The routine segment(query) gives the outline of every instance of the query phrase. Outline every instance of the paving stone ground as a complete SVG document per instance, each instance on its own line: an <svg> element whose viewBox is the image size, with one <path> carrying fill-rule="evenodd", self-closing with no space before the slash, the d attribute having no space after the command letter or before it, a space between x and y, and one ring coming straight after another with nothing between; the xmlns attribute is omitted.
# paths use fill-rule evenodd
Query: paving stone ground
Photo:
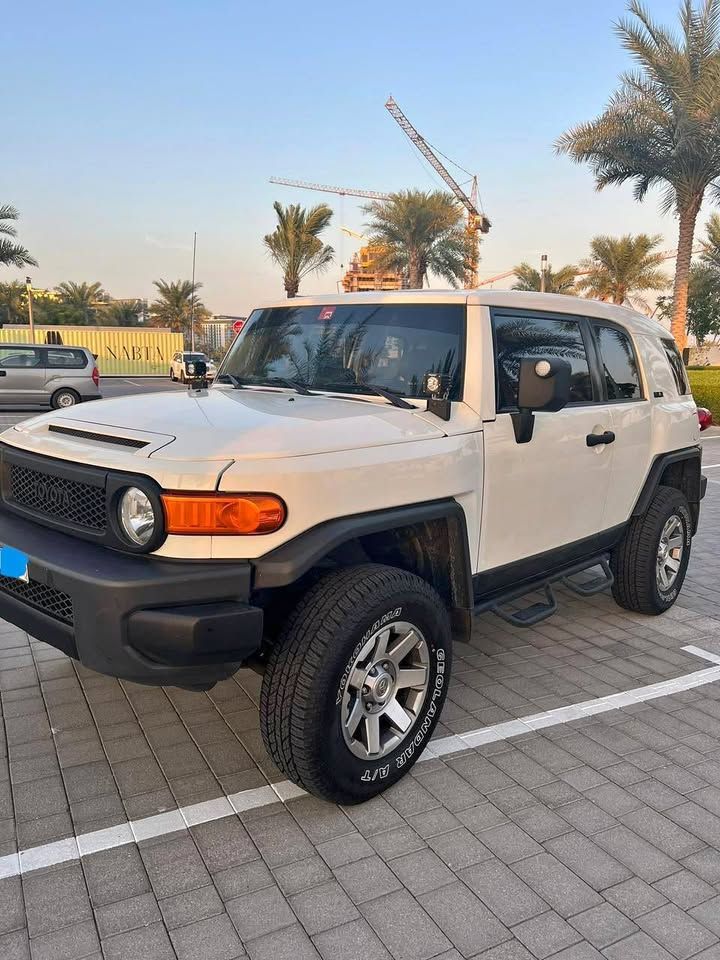
<svg viewBox="0 0 720 960"><path fill-rule="evenodd" d="M420 763L406 779L369 804L342 809L307 796L268 805L0 880L0 959L31 960L236 960L460 960L720 960L720 682ZM248 669L206 694L135 686L93 674L8 624L0 624L0 857L283 780L263 750L256 716L260 677ZM627 614L604 595L585 601L563 592L560 613L534 630L515 630L491 615L478 619L470 644L458 646L451 689L437 736L447 736L685 675L711 665L681 649L690 643L720 655L720 469L708 471L708 494L686 584L678 604L661 619ZM720 465L719 440L705 442L705 463Z"/></svg>

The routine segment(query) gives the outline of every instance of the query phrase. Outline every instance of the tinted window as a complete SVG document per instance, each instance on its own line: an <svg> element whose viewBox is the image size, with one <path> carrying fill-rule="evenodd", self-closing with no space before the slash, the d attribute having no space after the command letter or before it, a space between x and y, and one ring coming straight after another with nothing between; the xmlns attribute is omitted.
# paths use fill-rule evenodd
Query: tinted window
<svg viewBox="0 0 720 960"><path fill-rule="evenodd" d="M603 377L605 381L608 400L633 400L642 399L642 390L637 362L632 344L627 334L616 328L593 324L600 353Z"/></svg>
<svg viewBox="0 0 720 960"><path fill-rule="evenodd" d="M2 346L0 349L0 367L9 368L24 368L40 366L40 360L39 351L32 348L28 348L11 346Z"/></svg>
<svg viewBox="0 0 720 960"><path fill-rule="evenodd" d="M521 359L529 357L557 357L567 360L571 366L571 391L570 402L588 402L594 400L586 351L578 319L569 318L549 318L520 314L501 314L493 313L495 336L497 374L497 411L511 410L517 408L518 376Z"/></svg>
<svg viewBox="0 0 720 960"><path fill-rule="evenodd" d="M363 304L305 305L258 310L249 317L241 336L235 340L223 363L220 374L231 374L248 383L270 382L275 378L289 378L316 388L345 393L363 393L363 384L375 384L403 396L425 397L424 378L431 373L440 374L444 393L451 399L460 399L462 387L462 351L465 311L465 304Z"/></svg>
<svg viewBox="0 0 720 960"><path fill-rule="evenodd" d="M47 366L50 368L69 368L79 369L84 368L87 364L87 359L84 353L80 350L68 350L49 349L46 354L47 360Z"/></svg>
<svg viewBox="0 0 720 960"><path fill-rule="evenodd" d="M670 340L662 339L662 344L673 374L679 395L684 395L689 393L689 389L684 366L680 353L674 340Z"/></svg>

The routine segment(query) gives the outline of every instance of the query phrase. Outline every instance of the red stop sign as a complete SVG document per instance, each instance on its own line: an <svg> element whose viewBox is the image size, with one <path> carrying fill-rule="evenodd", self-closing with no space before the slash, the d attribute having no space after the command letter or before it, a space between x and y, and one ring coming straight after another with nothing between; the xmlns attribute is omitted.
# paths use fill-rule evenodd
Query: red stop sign
<svg viewBox="0 0 720 960"><path fill-rule="evenodd" d="M239 334L242 330L244 326L246 321L243 319L239 319L233 322L232 329L235 334Z"/></svg>

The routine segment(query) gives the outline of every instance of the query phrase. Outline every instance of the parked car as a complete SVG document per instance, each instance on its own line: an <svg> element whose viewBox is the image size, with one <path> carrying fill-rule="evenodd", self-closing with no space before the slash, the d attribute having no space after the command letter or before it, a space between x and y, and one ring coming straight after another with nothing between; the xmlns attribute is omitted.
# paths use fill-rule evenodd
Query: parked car
<svg viewBox="0 0 720 960"><path fill-rule="evenodd" d="M32 345L25 343L1 343L0 348L0 403L16 405L49 405L54 408L65 409L83 401L100 399L99 374L95 357L87 348L46 345Z"/></svg>
<svg viewBox="0 0 720 960"><path fill-rule="evenodd" d="M188 364L198 361L203 361L207 367L206 379L210 380L214 379L217 369L214 361L210 360L207 355L201 352L182 351L174 354L171 362L170 373L170 379L174 382L176 381L185 382L192 377L192 373L188 368Z"/></svg>
<svg viewBox="0 0 720 960"><path fill-rule="evenodd" d="M450 679L454 641L468 643L474 614L492 611L515 629L536 625L558 609L552 585L560 581L583 597L608 589L623 608L655 616L673 605L682 586L705 489L696 408L675 343L658 323L623 307L567 296L492 291L372 293L278 302L253 312L209 390L113 399L98 408L36 418L3 434L0 444L0 542L23 552L17 576L0 578L0 616L102 673L138 682L206 690L250 660L264 667L259 717L265 746L279 770L306 790L336 802L353 803L370 798L402 777L422 753L439 719ZM577 576L598 567L591 581Z"/></svg>
<svg viewBox="0 0 720 960"><path fill-rule="evenodd" d="M712 412L707 408L698 406L697 411L700 429L702 431L713 425L713 421Z"/></svg>

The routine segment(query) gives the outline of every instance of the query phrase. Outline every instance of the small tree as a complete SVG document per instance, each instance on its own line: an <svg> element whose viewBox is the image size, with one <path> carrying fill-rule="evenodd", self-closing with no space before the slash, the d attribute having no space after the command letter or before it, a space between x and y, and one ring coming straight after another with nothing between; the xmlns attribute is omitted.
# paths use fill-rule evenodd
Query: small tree
<svg viewBox="0 0 720 960"><path fill-rule="evenodd" d="M194 286L191 281L183 280L172 282L160 280L154 282L159 294L157 299L151 304L149 313L151 322L156 327L168 327L174 332L179 332L189 337L192 315L194 317L196 335L200 331L199 323L210 314L198 296L197 291L203 284L196 282Z"/></svg>
<svg viewBox="0 0 720 960"><path fill-rule="evenodd" d="M25 285L17 281L0 283L0 322L16 324L27 321L27 307Z"/></svg>
<svg viewBox="0 0 720 960"><path fill-rule="evenodd" d="M665 256L656 249L663 238L659 235L639 234L635 236L627 234L620 237L601 235L594 237L591 242L591 256L580 263L584 275L577 282L578 289L586 292L588 297L621 305L627 303L647 309L647 303L638 295L644 292L662 289L668 286L670 280L659 268Z"/></svg>
<svg viewBox="0 0 720 960"><path fill-rule="evenodd" d="M545 292L550 293L571 295L575 293L575 276L577 272L577 267L569 264L562 267L555 271L549 265L545 271ZM516 280L512 289L524 291L535 291L539 292L542 288L542 278L540 272L525 261L514 268Z"/></svg>
<svg viewBox="0 0 720 960"><path fill-rule="evenodd" d="M80 325L92 325L98 323L98 316L108 296L101 283L97 282L92 283L67 281L56 286L55 290L61 302L68 309L57 311L59 315L69 317L64 322L76 323Z"/></svg>
<svg viewBox="0 0 720 960"><path fill-rule="evenodd" d="M695 362L702 365L708 363L710 350L717 345L720 338L720 270L706 263L696 263L691 267L689 287L687 319L687 331L695 337L697 348Z"/></svg>
<svg viewBox="0 0 720 960"><path fill-rule="evenodd" d="M285 207L276 200L273 205L278 221L275 231L264 236L263 242L271 257L283 270L284 287L288 298L294 298L297 294L302 280L307 274L325 271L334 258L334 248L323 243L319 235L329 225L333 211L324 203L309 209L296 205Z"/></svg>

